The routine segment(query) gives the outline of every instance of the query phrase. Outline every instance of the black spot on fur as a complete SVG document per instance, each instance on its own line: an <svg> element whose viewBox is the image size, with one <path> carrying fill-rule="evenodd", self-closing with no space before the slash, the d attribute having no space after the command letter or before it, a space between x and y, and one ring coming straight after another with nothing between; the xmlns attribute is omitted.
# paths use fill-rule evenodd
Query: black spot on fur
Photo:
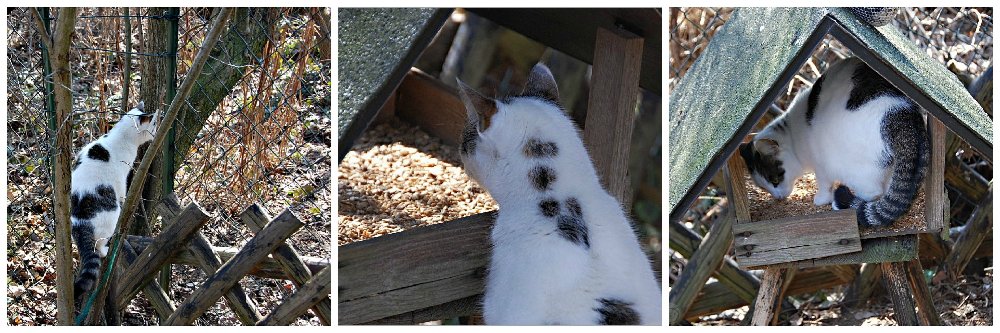
<svg viewBox="0 0 1000 333"><path fill-rule="evenodd" d="M558 154L558 146L553 142L544 142L533 138L528 140L524 146L524 155L531 158L554 157Z"/></svg>
<svg viewBox="0 0 1000 333"><path fill-rule="evenodd" d="M553 217L558 215L559 209L559 205L558 201L550 198L540 202L539 205L540 210L544 216L549 217Z"/></svg>
<svg viewBox="0 0 1000 333"><path fill-rule="evenodd" d="M532 183L538 191L545 191L549 189L552 183L554 183L556 179L556 175L554 171L550 168L546 166L537 166L529 172L529 177Z"/></svg>
<svg viewBox="0 0 1000 333"><path fill-rule="evenodd" d="M844 209L849 208L851 203L855 198L853 194L846 185L840 185L835 191L834 207L838 209Z"/></svg>
<svg viewBox="0 0 1000 333"><path fill-rule="evenodd" d="M640 317L636 310L632 308L633 303L630 303L615 299L607 299L603 298L598 300L601 304L601 306L595 310L601 314L601 319L600 324L605 325L636 325L640 324Z"/></svg>
<svg viewBox="0 0 1000 333"><path fill-rule="evenodd" d="M560 235L561 235L568 240L576 244L583 245L586 249L590 246L587 226L586 226L581 218L570 216L562 215L558 217L558 225L557 225Z"/></svg>
<svg viewBox="0 0 1000 333"><path fill-rule="evenodd" d="M475 151L476 147L476 142L478 138L478 133L474 125L471 123L464 128L462 136L462 141L460 147L461 153L467 155Z"/></svg>
<svg viewBox="0 0 1000 333"><path fill-rule="evenodd" d="M95 190L95 193L71 193L71 215L76 218L82 220L87 220L92 219L97 213L115 210L118 206L116 195L114 190L111 186L105 185L98 185Z"/></svg>
<svg viewBox="0 0 1000 333"><path fill-rule="evenodd" d="M806 113L806 117L807 125L811 125L811 120L813 119L816 107L818 103L822 88L823 83L826 76L824 75L819 78L814 84L811 89L808 101L808 107Z"/></svg>
<svg viewBox="0 0 1000 333"><path fill-rule="evenodd" d="M571 197L566 200L566 205L570 215L571 216L579 218L582 218L582 209L577 199Z"/></svg>
<svg viewBox="0 0 1000 333"><path fill-rule="evenodd" d="M110 160L110 154L108 150L104 148L101 144L96 144L88 150L87 156L92 159L107 162Z"/></svg>
<svg viewBox="0 0 1000 333"><path fill-rule="evenodd" d="M847 103L848 110L854 110L868 102L884 95L904 97L904 95L875 71L862 62L858 61L859 65L855 70L851 78L854 84Z"/></svg>

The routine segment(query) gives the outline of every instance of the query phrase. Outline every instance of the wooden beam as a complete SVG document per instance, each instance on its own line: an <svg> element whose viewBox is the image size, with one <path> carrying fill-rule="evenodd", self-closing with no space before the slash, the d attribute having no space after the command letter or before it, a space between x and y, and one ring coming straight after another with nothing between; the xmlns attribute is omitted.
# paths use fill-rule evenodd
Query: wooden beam
<svg viewBox="0 0 1000 333"><path fill-rule="evenodd" d="M280 265L284 271L290 276L297 287L302 287L313 278L312 273L300 257L296 250L286 243L282 241L271 255ZM240 215L242 222L254 233L260 232L267 223L271 220L264 208L256 204L251 206ZM323 325L328 326L331 324L330 318L331 314L331 302L328 296L318 300L313 309L314 314L318 317ZM329 277L326 284L329 285Z"/></svg>
<svg viewBox="0 0 1000 333"><path fill-rule="evenodd" d="M338 325L360 324L415 311L477 295L483 292L486 265L489 257L489 233L495 220L494 211L475 215L439 224L411 229L406 231L340 246L338 253Z"/></svg>
<svg viewBox="0 0 1000 333"><path fill-rule="evenodd" d="M968 223L964 226L962 232L956 241L951 251L939 269L946 274L949 279L955 281L961 276L963 271L985 238L992 233L992 184L985 196L979 203Z"/></svg>
<svg viewBox="0 0 1000 333"><path fill-rule="evenodd" d="M911 297L912 291L906 276L905 262L887 262L880 264L882 269L883 275L882 283L890 297L894 306L894 318L899 326L914 326L919 325L916 315L914 303Z"/></svg>
<svg viewBox="0 0 1000 333"><path fill-rule="evenodd" d="M279 263L273 257L267 257L256 265L248 274L265 278L287 280L293 279L285 273ZM189 249L183 249L174 256L170 258L169 263L186 265L200 268L202 264L199 258ZM330 264L330 259L324 258L303 256L301 258L313 274L317 273ZM223 263L233 258L241 249L233 247L216 247L214 246L210 248L214 254ZM142 251L153 242L153 238L131 235L128 238L137 251Z"/></svg>
<svg viewBox="0 0 1000 333"><path fill-rule="evenodd" d="M926 196L925 209L925 218L928 231L932 233L937 233L947 227L945 223L944 211L946 196L945 197L944 181L946 152L945 149L945 136L947 129L941 121L933 117L927 118L930 148L930 163L925 180L924 190Z"/></svg>
<svg viewBox="0 0 1000 333"><path fill-rule="evenodd" d="M138 256L137 261L128 267L123 275L120 287L113 291L114 298L120 308L124 308L135 294L145 285L150 282L169 258L187 246L189 239L198 229L209 221L208 215L196 204L192 203L180 214L174 223L167 225L161 233L155 237L152 244L144 249Z"/></svg>
<svg viewBox="0 0 1000 333"><path fill-rule="evenodd" d="M421 309L364 323L366 325L413 325L435 320L446 318L452 318L470 315L481 311L482 295L480 294Z"/></svg>
<svg viewBox="0 0 1000 333"><path fill-rule="evenodd" d="M329 300L332 286L331 280L332 274L329 265L314 276L306 283L301 285L295 293L283 300L281 304L257 324L260 325L279 325L283 326L293 323L295 319L317 304L324 300Z"/></svg>
<svg viewBox="0 0 1000 333"><path fill-rule="evenodd" d="M937 326L941 325L940 317L934 305L931 292L928 287L924 276L922 267L919 259L907 261L904 265L906 276L913 294L913 299L919 311L920 320L922 325Z"/></svg>
<svg viewBox="0 0 1000 333"><path fill-rule="evenodd" d="M772 322L778 309L779 302L778 301L783 293L785 282L785 278L790 270L795 268L781 268L769 267L765 269L764 275L761 280L762 282L754 308L754 313L752 317L751 325L756 326L767 326Z"/></svg>
<svg viewBox="0 0 1000 333"><path fill-rule="evenodd" d="M184 302L178 306L177 310L162 324L167 325L189 325L210 307L259 262L275 249L280 243L304 225L291 211L287 210L277 217L245 244L242 249L237 255L227 262Z"/></svg>
<svg viewBox="0 0 1000 333"><path fill-rule="evenodd" d="M708 278L720 265L732 242L732 234L731 229L735 219L733 208L729 207L722 218L714 223L701 245L688 261L683 270L670 289L669 298L669 325L677 325L694 302L695 298L704 286Z"/></svg>
<svg viewBox="0 0 1000 333"><path fill-rule="evenodd" d="M795 216L773 220L737 224L732 228L735 235L735 259L742 267L761 266L824 257L834 255L862 251L860 235L854 209L846 209L819 213L802 216Z"/></svg>
<svg viewBox="0 0 1000 333"><path fill-rule="evenodd" d="M161 286L154 280L153 280L143 286L143 292L152 305L160 320L164 320L177 309ZM122 243L123 246L122 251L126 263L130 266L134 263L138 256L136 251L126 239ZM124 274L124 269L114 270L120 282ZM116 302L107 302L111 304Z"/></svg>
<svg viewBox="0 0 1000 333"><path fill-rule="evenodd" d="M766 267L812 267L830 265L857 264L866 263L876 263L898 261L906 261L917 258L917 251L918 247L917 234L880 238L862 239L861 242L862 251L815 259L810 259L794 262L775 264ZM751 267L747 269L762 269L763 267Z"/></svg>
<svg viewBox="0 0 1000 333"><path fill-rule="evenodd" d="M741 299L747 302L751 302L755 297L760 284L760 281L750 273L739 268L735 262L727 256L723 260L721 266L711 275L728 287L731 293ZM669 221L669 246L685 258L690 258L703 241L702 237L675 221ZM698 300L693 303L692 307L697 306Z"/></svg>
<svg viewBox="0 0 1000 333"><path fill-rule="evenodd" d="M208 275L212 275L222 266L222 262L207 239L201 232L197 231L192 236L189 245L171 258L177 258L181 253L189 254L193 260L193 264ZM238 319L245 325L255 325L261 318L256 305L247 295L242 286L237 284L224 294L227 303ZM171 224L182 212L175 194L169 193L157 207L157 211L162 217L165 225Z"/></svg>
<svg viewBox="0 0 1000 333"><path fill-rule="evenodd" d="M592 74L592 88L589 96L588 111L583 136L595 168L607 191L618 200L627 211L630 206L631 194L629 187L626 163L629 157L629 152L639 96L638 83L639 76L642 71L641 65L643 46L643 38L621 29L598 28L596 36Z"/></svg>

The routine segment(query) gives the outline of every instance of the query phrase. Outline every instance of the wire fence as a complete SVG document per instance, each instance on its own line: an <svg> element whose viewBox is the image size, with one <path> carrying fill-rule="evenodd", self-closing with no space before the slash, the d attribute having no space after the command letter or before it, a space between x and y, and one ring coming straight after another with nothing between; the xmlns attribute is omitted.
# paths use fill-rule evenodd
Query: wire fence
<svg viewBox="0 0 1000 333"><path fill-rule="evenodd" d="M214 246L239 247L254 234L238 218L249 205L259 204L274 216L288 208L307 225L287 241L304 256L330 258L332 213L331 182L331 78L329 9L318 8L241 8L237 10L188 97L162 151L152 152L160 157L147 179L144 203L135 217L149 222L148 232L154 234L160 229L151 201L173 191L182 202L196 202L213 217L202 231ZM104 134L129 109L144 100L147 112L164 112L204 39L214 11L201 8L87 8L79 11L70 53L73 106L72 128L75 151ZM45 53L33 14L34 8L8 8L8 16L8 222L8 324L15 325L55 324L54 222L52 212L51 149L54 136ZM248 277L240 282L264 314L294 290L289 282ZM177 300L188 296L206 278L197 268L176 266L172 273L168 295ZM125 314L126 324L155 323L155 316L142 299L134 301ZM221 301L198 320L203 324L238 324ZM59 14L41 8L39 17L43 26ZM300 324L319 323L310 313L298 319ZM125 34L126 23L132 35Z"/></svg>

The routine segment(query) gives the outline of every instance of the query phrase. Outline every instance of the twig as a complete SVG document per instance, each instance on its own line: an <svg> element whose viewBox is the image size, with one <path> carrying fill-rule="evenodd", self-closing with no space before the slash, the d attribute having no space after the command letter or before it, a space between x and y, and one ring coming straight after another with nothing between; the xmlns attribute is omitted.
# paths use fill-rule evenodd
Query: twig
<svg viewBox="0 0 1000 333"><path fill-rule="evenodd" d="M48 50L52 50L52 45L51 38L48 33L45 25L40 16L38 7L30 11L34 20L36 27L41 38L40 38L44 46Z"/></svg>

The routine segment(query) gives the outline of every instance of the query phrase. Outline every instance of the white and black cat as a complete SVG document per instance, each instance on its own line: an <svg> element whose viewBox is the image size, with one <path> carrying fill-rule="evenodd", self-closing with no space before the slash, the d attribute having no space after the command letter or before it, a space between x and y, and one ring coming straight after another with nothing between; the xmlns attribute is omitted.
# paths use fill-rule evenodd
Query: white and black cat
<svg viewBox="0 0 1000 333"><path fill-rule="evenodd" d="M141 102L137 106L124 115L107 134L84 146L78 154L73 166L70 198L71 206L72 235L76 242L80 256L80 268L75 284L75 298L79 299L93 288L99 272L101 258L107 255L109 241L116 228L120 210L133 174L132 166L137 156L140 145L153 139L156 127L157 120L153 113L148 114L143 111L145 103Z"/></svg>
<svg viewBox="0 0 1000 333"><path fill-rule="evenodd" d="M659 325L661 321L661 291L647 257L641 249L629 220L616 200L603 189L577 129L559 104L557 86L548 68L540 64L532 68L524 94L497 100L487 98L459 81L462 98L467 108L468 121L462 137L460 153L466 172L487 190L501 207L491 234L492 250L483 302L485 323L510 325L541 324L585 325L602 324L630 324Z"/></svg>
<svg viewBox="0 0 1000 333"><path fill-rule="evenodd" d="M921 108L860 60L851 57L833 64L810 88L803 89L796 97L787 113L775 119L756 135L751 143L741 145L740 152L756 184L781 200L789 195L796 180L806 172L814 171L819 188L813 203L817 205L833 204L834 209L856 208L858 225L864 228L889 226L908 211L917 194L927 168L929 157L929 144Z"/></svg>

